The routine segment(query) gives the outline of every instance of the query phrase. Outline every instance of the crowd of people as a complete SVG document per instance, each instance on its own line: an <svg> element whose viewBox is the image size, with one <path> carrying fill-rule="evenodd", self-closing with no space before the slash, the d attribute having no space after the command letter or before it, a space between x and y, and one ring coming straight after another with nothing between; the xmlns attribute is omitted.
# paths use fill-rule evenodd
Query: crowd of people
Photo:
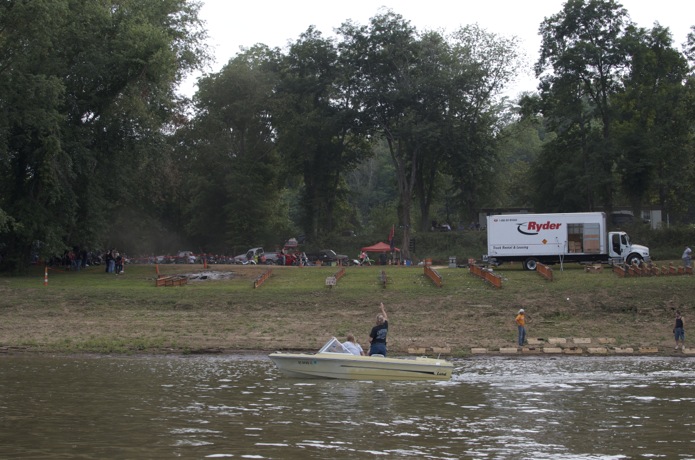
<svg viewBox="0 0 695 460"><path fill-rule="evenodd" d="M101 264L101 256L94 252L79 248L80 247L74 247L73 249L64 251L63 255L53 257L47 261L47 265L54 267L61 267L66 270L75 271L79 271L90 266Z"/></svg>
<svg viewBox="0 0 695 460"><path fill-rule="evenodd" d="M114 274L118 275L124 273L124 269L125 259L123 255L119 253L116 249L112 249L106 252L104 256L105 268L105 272Z"/></svg>

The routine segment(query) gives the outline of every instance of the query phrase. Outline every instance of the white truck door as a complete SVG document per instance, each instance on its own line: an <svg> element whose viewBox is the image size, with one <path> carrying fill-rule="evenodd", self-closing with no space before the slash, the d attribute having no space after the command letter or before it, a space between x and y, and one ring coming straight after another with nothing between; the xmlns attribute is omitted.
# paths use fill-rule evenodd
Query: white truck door
<svg viewBox="0 0 695 460"><path fill-rule="evenodd" d="M624 261L628 254L629 247L625 233L621 232L609 232L609 255L611 259L620 259L621 262Z"/></svg>

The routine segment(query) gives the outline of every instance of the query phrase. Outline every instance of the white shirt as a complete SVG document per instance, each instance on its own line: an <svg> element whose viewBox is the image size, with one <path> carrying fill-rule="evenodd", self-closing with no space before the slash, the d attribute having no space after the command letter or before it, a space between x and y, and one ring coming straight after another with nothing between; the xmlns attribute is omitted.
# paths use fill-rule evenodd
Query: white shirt
<svg viewBox="0 0 695 460"><path fill-rule="evenodd" d="M360 355L364 352L363 351L362 347L358 344L350 342L351 341L347 341L342 344L344 348L352 354L355 355Z"/></svg>

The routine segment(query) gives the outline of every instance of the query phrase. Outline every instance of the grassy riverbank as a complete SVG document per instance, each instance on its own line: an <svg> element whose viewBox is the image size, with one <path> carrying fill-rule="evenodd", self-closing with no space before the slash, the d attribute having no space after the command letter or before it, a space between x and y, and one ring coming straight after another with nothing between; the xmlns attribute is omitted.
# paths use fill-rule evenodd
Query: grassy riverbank
<svg viewBox="0 0 695 460"><path fill-rule="evenodd" d="M148 352L235 352L245 350L275 351L280 349L315 350L330 337L353 332L364 347L380 301L385 303L390 319L389 346L393 353L405 353L409 347L450 347L454 356L466 356L472 347L496 348L514 346L516 334L514 317L519 306L527 309L529 337L613 337L617 346L673 348L671 329L675 309L681 309L687 325L693 316L693 276L619 278L606 269L601 273L586 273L580 266L554 267L555 281L545 281L537 273L523 271L517 266L505 266L496 271L504 277L503 289L492 288L463 269L438 268L445 285L439 289L424 275L422 267L384 267L389 280L385 289L378 280L382 267L347 267L345 276L332 289L325 286L326 277L338 272L336 267L273 267L272 277L256 290L252 282L268 267L215 265L204 271L201 265L160 265L161 274L216 272L221 278L192 281L181 287L155 287L156 268L151 265L132 265L120 276L105 274L102 266L79 272L49 271L48 283L45 287L43 267L23 277L0 277L0 348L7 351L127 353Z"/></svg>

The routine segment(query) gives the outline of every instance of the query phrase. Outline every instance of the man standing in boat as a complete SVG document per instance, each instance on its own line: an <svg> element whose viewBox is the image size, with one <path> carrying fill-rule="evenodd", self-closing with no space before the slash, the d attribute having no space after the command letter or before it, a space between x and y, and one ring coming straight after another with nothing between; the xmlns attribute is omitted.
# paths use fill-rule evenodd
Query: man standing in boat
<svg viewBox="0 0 695 460"><path fill-rule="evenodd" d="M379 355L386 356L387 352L386 347L386 339L388 331L388 319L383 302L379 304L381 312L376 316L376 324L372 329L369 336L370 346L369 355Z"/></svg>

